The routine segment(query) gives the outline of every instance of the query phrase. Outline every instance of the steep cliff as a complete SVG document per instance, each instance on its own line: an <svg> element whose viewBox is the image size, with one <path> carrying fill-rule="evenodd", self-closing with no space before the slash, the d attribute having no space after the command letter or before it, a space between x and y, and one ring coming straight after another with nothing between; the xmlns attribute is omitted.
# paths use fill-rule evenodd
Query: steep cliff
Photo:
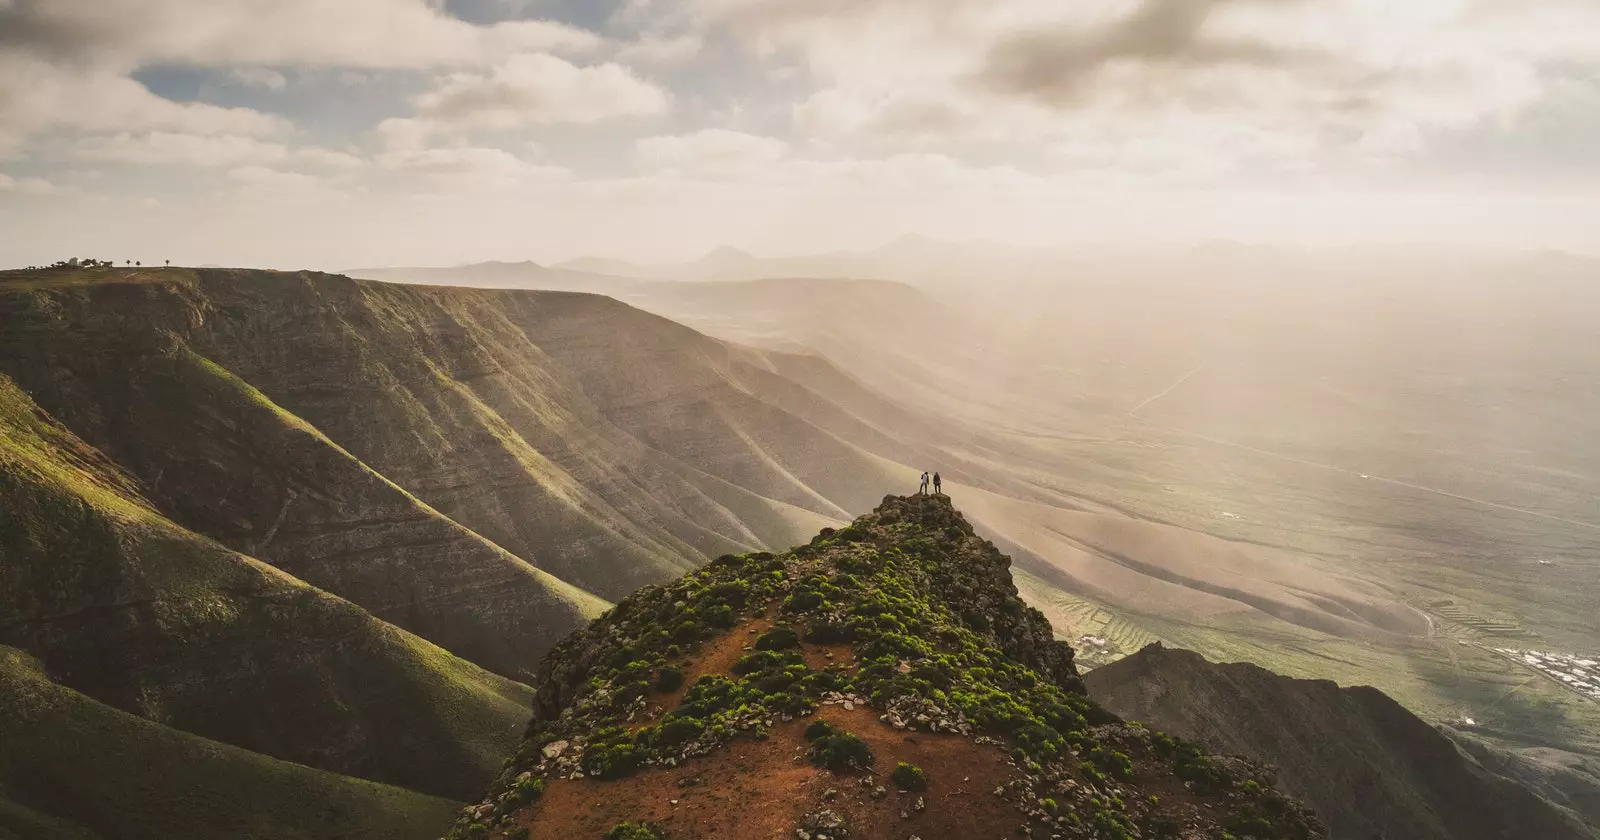
<svg viewBox="0 0 1600 840"><path fill-rule="evenodd" d="M961 840L1013 833L1083 838L1322 838L1316 820L1274 790L1260 769L1242 761L1211 758L1182 741L1116 720L1083 695L1070 647L1054 638L1044 617L1018 600L1006 557L976 533L944 496L887 497L875 511L788 552L726 556L668 586L646 587L552 650L540 667L535 713L523 744L482 802L464 811L451 837L812 838L933 836Z"/></svg>

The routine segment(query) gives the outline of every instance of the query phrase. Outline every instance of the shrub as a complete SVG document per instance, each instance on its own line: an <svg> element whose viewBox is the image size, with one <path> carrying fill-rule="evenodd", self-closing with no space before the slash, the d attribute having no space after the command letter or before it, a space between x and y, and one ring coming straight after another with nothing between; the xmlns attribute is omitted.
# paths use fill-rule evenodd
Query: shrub
<svg viewBox="0 0 1600 840"><path fill-rule="evenodd" d="M655 688L659 693L670 693L676 691L683 685L684 679L683 671L678 666L666 665L657 671Z"/></svg>
<svg viewBox="0 0 1600 840"><path fill-rule="evenodd" d="M835 773L841 773L870 766L875 758L868 744L850 732L836 732L815 740L807 756L813 765L825 768Z"/></svg>
<svg viewBox="0 0 1600 840"><path fill-rule="evenodd" d="M920 791L926 789L926 778L923 770L918 766L904 762L899 762L891 775L891 779L900 789L910 791Z"/></svg>
<svg viewBox="0 0 1600 840"><path fill-rule="evenodd" d="M664 840L664 836L660 832L653 824L621 823L612 828L605 836L605 840Z"/></svg>
<svg viewBox="0 0 1600 840"><path fill-rule="evenodd" d="M837 730L832 725L825 721L821 720L816 720L807 726L804 732L804 736L806 740L811 741L834 734Z"/></svg>
<svg viewBox="0 0 1600 840"><path fill-rule="evenodd" d="M779 651L797 647L799 643L798 635L792 627L776 627L760 636L755 643L755 650L760 651Z"/></svg>
<svg viewBox="0 0 1600 840"><path fill-rule="evenodd" d="M805 641L815 644L832 644L848 642L854 639L854 633L846 624L828 621L821 621L811 624L805 631Z"/></svg>
<svg viewBox="0 0 1600 840"><path fill-rule="evenodd" d="M690 718L674 718L662 724L656 731L654 735L654 742L659 745L669 747L679 746L697 739L704 732L705 726L700 721Z"/></svg>

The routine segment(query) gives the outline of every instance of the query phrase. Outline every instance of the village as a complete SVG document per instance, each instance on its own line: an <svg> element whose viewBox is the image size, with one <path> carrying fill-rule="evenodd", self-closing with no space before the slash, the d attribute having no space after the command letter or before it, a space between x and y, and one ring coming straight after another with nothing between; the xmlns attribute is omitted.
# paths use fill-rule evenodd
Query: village
<svg viewBox="0 0 1600 840"><path fill-rule="evenodd" d="M1517 660L1565 684L1570 688L1591 699L1600 700L1600 660L1581 657L1577 655L1507 648L1495 648L1497 652Z"/></svg>

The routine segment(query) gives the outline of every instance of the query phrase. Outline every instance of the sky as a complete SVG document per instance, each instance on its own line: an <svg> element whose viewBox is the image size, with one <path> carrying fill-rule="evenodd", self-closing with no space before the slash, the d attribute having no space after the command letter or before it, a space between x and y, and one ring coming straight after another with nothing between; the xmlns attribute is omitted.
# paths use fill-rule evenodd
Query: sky
<svg viewBox="0 0 1600 840"><path fill-rule="evenodd" d="M1600 2L1588 0L418 0L0 0L0 266L44 263L67 257L322 269L600 256L649 261L687 259L724 244L774 256L874 246L906 234L1068 247L1181 245L1219 239L1287 245L1396 243L1600 253Z"/></svg>

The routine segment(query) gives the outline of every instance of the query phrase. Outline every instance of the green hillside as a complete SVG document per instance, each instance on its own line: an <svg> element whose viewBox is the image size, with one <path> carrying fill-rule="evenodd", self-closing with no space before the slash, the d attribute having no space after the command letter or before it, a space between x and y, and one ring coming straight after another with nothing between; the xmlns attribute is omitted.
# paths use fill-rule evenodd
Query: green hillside
<svg viewBox="0 0 1600 840"><path fill-rule="evenodd" d="M399 840L430 837L449 821L454 806L450 801L298 766L186 734L109 707L50 681L40 664L16 649L0 647L0 837L9 840L164 840L175 837L241 840Z"/></svg>
<svg viewBox="0 0 1600 840"><path fill-rule="evenodd" d="M528 699L528 688L480 670L338 598L172 524L152 510L105 457L54 422L8 380L0 376L0 566L0 642L35 655L55 681L107 704L168 726L297 762L446 795L461 795L470 788L461 777L487 776L516 732Z"/></svg>

